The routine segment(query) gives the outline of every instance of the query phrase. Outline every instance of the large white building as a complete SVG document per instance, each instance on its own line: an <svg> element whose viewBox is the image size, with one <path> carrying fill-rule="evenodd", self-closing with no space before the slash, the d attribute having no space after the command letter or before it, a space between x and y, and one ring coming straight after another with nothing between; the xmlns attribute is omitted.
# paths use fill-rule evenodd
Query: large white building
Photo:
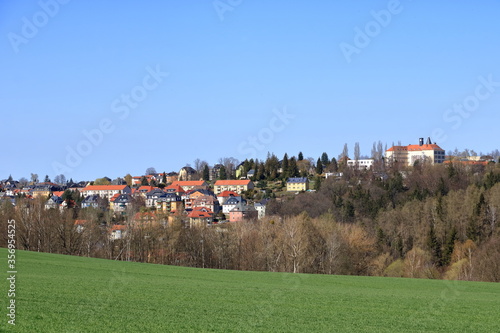
<svg viewBox="0 0 500 333"><path fill-rule="evenodd" d="M353 167L351 168L356 168L360 170L371 169L373 165L374 161L374 159L364 159L354 160L349 159L347 162L348 166Z"/></svg>
<svg viewBox="0 0 500 333"><path fill-rule="evenodd" d="M435 143L432 143L429 137L424 145L424 138L419 138L419 144L404 146L394 146L388 149L385 154L386 156L386 161L390 163L399 162L405 165L413 166L416 161L428 161L433 164L442 163L445 161L445 151Z"/></svg>

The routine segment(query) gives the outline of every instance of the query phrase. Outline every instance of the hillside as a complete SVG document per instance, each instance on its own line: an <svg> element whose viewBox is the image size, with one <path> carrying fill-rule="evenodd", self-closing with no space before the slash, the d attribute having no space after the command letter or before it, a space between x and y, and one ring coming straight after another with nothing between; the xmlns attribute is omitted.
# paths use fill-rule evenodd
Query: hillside
<svg viewBox="0 0 500 333"><path fill-rule="evenodd" d="M489 332L499 331L498 310L500 306L500 284L475 282L344 276L214 270L135 263L21 251L17 251L17 313L15 330L5 328L7 324L4 313L1 325L2 332L186 332L238 332L243 331L288 332L346 331L359 332L410 332L427 331L456 332L460 331ZM6 259L7 249L0 249L0 256ZM6 298L2 297L1 309L6 309ZM8 284L2 283L3 295ZM7 270L3 263L3 277Z"/></svg>

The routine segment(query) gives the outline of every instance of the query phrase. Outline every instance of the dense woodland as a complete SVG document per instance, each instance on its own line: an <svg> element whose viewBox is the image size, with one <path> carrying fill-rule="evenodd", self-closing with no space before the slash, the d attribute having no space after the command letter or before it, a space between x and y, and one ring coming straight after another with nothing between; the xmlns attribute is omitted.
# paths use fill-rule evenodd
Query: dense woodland
<svg viewBox="0 0 500 333"><path fill-rule="evenodd" d="M354 170L338 164L333 167L343 170L342 176L325 179L318 176L324 170L317 170L318 175L312 177L317 191L276 197L269 201L265 218L257 221L188 228L182 222L182 216L176 216L170 224L131 224L126 238L112 241L109 237L109 229L117 220L110 212L88 208L82 209L44 210L45 198L30 199L18 198L16 207L3 201L0 211L0 228L5 231L8 219L16 219L18 249L154 263L226 269L332 274L362 275L490 281L500 282L500 234L497 222L500 216L500 164L492 162L486 166L466 165L457 162L446 165L417 164L411 167L377 165L371 170ZM280 174L266 174L267 170L278 170L262 164L261 183L281 182ZM88 220L83 231L76 231L75 219ZM291 174L300 173L300 162L293 157ZM332 168L330 160L326 166L319 159L315 169ZM8 236L2 232L0 246L6 246Z"/></svg>

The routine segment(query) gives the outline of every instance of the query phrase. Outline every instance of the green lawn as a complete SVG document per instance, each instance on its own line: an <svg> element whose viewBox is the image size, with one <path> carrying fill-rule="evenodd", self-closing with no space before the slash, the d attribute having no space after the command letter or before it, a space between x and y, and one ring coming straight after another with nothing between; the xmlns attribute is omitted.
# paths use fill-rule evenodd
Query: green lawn
<svg viewBox="0 0 500 333"><path fill-rule="evenodd" d="M500 332L500 284L388 278L318 275L210 270L135 263L17 251L17 308L16 325L14 329L8 327L6 313L8 283L2 283L1 318L0 331L5 332L248 332L480 332ZM6 259L2 259L2 277L6 276ZM0 258L7 258L7 249L0 249Z"/></svg>

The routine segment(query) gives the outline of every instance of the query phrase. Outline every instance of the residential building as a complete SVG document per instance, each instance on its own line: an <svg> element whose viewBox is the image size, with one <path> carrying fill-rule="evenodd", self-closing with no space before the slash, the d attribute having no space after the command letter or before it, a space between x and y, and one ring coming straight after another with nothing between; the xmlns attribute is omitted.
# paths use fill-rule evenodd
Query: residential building
<svg viewBox="0 0 500 333"><path fill-rule="evenodd" d="M247 205L242 203L240 203L240 204L233 208L229 213L229 221L232 222L239 222L244 220L257 219L258 217L258 213L256 209L252 206Z"/></svg>
<svg viewBox="0 0 500 333"><path fill-rule="evenodd" d="M111 208L114 212L118 212L124 215L126 214L128 207L130 207L132 203L132 198L130 194L126 193L124 194L120 194L116 197L114 197L110 200L110 204Z"/></svg>
<svg viewBox="0 0 500 333"><path fill-rule="evenodd" d="M262 219L265 215L266 210L266 206L269 200L270 199L264 199L259 202L255 202L254 204L254 208L257 210L258 214L258 219Z"/></svg>
<svg viewBox="0 0 500 333"><path fill-rule="evenodd" d="M416 161L426 161L435 164L443 163L445 160L445 151L435 143L432 143L429 137L424 145L424 138L419 138L419 144L411 144L407 146L393 146L386 151L386 161L389 163L394 163L398 162L404 165L413 166Z"/></svg>
<svg viewBox="0 0 500 333"><path fill-rule="evenodd" d="M365 159L353 160L349 159L346 164L352 168L356 168L359 170L367 170L372 168L374 161L374 159Z"/></svg>
<svg viewBox="0 0 500 333"><path fill-rule="evenodd" d="M297 192L301 191L305 191L309 189L309 182L307 177L296 177L292 178L288 178L287 183L287 191Z"/></svg>
<svg viewBox="0 0 500 333"><path fill-rule="evenodd" d="M93 195L98 195L102 198L107 198L108 200L116 194L130 194L132 189L126 185L89 185L82 189L81 193L86 196Z"/></svg>
<svg viewBox="0 0 500 333"><path fill-rule="evenodd" d="M92 195L88 195L81 203L81 208L87 208L91 207L96 208L106 208L107 206L107 199L103 198L96 194Z"/></svg>
<svg viewBox="0 0 500 333"><path fill-rule="evenodd" d="M254 185L252 181L247 179L248 180L219 180L215 182L214 187L214 191L216 195L223 192L224 191L232 191L237 193L240 194L243 192L254 188Z"/></svg>
<svg viewBox="0 0 500 333"><path fill-rule="evenodd" d="M232 197L226 200L222 206L222 210L224 214L229 214L232 209L241 204L246 204L246 200L245 200L240 196L236 196L238 197Z"/></svg>
<svg viewBox="0 0 500 333"><path fill-rule="evenodd" d="M110 230L110 239L113 240L117 240L125 238L125 237L127 233L127 227L124 225L113 225Z"/></svg>
<svg viewBox="0 0 500 333"><path fill-rule="evenodd" d="M226 201L228 199L232 197L239 197L241 196L237 193L233 191L223 191L217 195L217 198L220 204L223 205Z"/></svg>
<svg viewBox="0 0 500 333"><path fill-rule="evenodd" d="M178 176L178 179L182 181L190 181L196 178L197 172L191 167L187 166L180 169Z"/></svg>
<svg viewBox="0 0 500 333"><path fill-rule="evenodd" d="M208 185L205 181L201 180L195 181L197 180L191 180L189 181L176 181L172 183L169 187L179 185L185 191L196 189L208 189Z"/></svg>
<svg viewBox="0 0 500 333"><path fill-rule="evenodd" d="M199 207L197 208L192 210L188 215L189 221L191 226L196 226L209 225L213 223L213 219L214 213L209 209L205 207Z"/></svg>
<svg viewBox="0 0 500 333"><path fill-rule="evenodd" d="M45 205L45 209L55 209L59 208L62 203L63 203L63 199L61 197L53 195L52 197L48 199Z"/></svg>
<svg viewBox="0 0 500 333"><path fill-rule="evenodd" d="M201 195L203 196L198 196L192 203L192 207L193 209L199 207L205 207L209 209L215 214L217 214L220 210L220 206L218 200L214 197L210 195Z"/></svg>

